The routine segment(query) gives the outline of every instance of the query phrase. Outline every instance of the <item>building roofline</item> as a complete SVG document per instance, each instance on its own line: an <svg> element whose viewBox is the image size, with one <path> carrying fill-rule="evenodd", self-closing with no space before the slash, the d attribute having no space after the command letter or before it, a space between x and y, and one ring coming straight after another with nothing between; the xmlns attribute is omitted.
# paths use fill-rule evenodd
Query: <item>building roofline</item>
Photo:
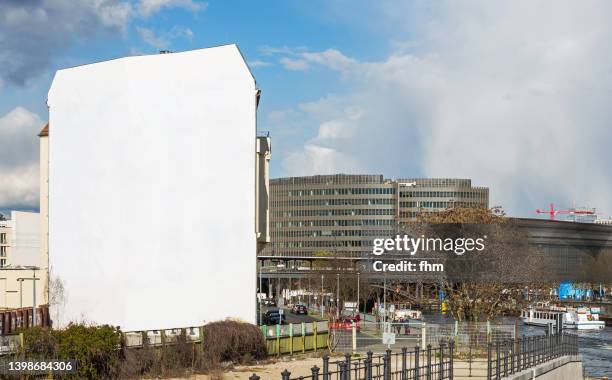
<svg viewBox="0 0 612 380"><path fill-rule="evenodd" d="M45 137L49 135L49 124L47 121L43 127L39 134L37 135L40 137Z"/></svg>

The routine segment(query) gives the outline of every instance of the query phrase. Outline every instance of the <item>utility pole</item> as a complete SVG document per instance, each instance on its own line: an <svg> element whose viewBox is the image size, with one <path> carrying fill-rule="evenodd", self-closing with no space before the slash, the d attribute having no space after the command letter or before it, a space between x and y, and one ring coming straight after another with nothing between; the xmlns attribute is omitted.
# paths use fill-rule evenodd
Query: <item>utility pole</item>
<svg viewBox="0 0 612 380"><path fill-rule="evenodd" d="M262 322L262 300L260 295L263 294L262 279L262 273L263 259L260 263L258 260L259 266L259 291L257 295L259 303L259 323L261 326Z"/></svg>
<svg viewBox="0 0 612 380"><path fill-rule="evenodd" d="M361 273L357 272L357 314L361 313L360 312L360 274Z"/></svg>
<svg viewBox="0 0 612 380"><path fill-rule="evenodd" d="M387 309L386 296L386 275L384 275L383 295L383 306L384 304L383 313L383 325L386 326Z"/></svg>
<svg viewBox="0 0 612 380"><path fill-rule="evenodd" d="M320 301L321 317L323 320L324 316L324 310L323 293L323 288L324 276L322 273L321 278L321 294Z"/></svg>
<svg viewBox="0 0 612 380"><path fill-rule="evenodd" d="M339 312L340 308L339 297L339 278L340 274L338 272L337 275L337 283L336 306L336 318L339 319Z"/></svg>
<svg viewBox="0 0 612 380"><path fill-rule="evenodd" d="M32 306L33 312L32 317L33 322L33 326L36 326L37 322L36 319L36 288L36 269L33 269L33 308Z"/></svg>

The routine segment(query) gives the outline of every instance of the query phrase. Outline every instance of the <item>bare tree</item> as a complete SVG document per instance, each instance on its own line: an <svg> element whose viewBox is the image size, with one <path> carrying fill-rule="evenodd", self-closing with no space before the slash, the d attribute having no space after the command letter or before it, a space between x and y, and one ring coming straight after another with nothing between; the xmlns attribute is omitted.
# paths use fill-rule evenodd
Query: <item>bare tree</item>
<svg viewBox="0 0 612 380"><path fill-rule="evenodd" d="M479 321L487 321L503 313L515 313L523 304L522 290L526 287L550 288L551 284L546 277L548 260L537 253L529 243L526 233L515 226L512 219L506 218L500 208L489 209L479 208L454 208L437 213L420 214L418 218L420 228L428 229L428 233L445 237L473 238L486 236L486 248L481 251L476 250L456 256L447 252L438 253L438 257L444 261L445 271L439 278L439 286L445 294L445 299L451 313L456 320Z"/></svg>

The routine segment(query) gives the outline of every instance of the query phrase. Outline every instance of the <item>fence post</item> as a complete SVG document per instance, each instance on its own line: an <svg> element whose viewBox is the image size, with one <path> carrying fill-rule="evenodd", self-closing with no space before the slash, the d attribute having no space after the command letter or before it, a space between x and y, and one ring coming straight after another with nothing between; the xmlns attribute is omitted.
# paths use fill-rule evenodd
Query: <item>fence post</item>
<svg viewBox="0 0 612 380"><path fill-rule="evenodd" d="M368 360L370 364L370 380L372 377L372 373L373 357L373 353L371 350L367 350L369 351L366 354L366 360Z"/></svg>
<svg viewBox="0 0 612 380"><path fill-rule="evenodd" d="M407 365L406 361L407 357L407 349L406 347L402 347L401 352L402 352L401 373L401 380L407 380L407 375L406 371L407 371L406 365Z"/></svg>
<svg viewBox="0 0 612 380"><path fill-rule="evenodd" d="M453 369L454 365L453 361L454 349L454 340L451 339L449 343L449 353L450 357L449 372L449 379L453 379L454 374L453 373ZM470 357L470 377L471 375L471 355Z"/></svg>
<svg viewBox="0 0 612 380"><path fill-rule="evenodd" d="M415 348L415 357L414 364L415 362L414 375L414 380L418 380L420 379L419 372L420 372L419 363L420 350L419 345L416 345Z"/></svg>
<svg viewBox="0 0 612 380"><path fill-rule="evenodd" d="M427 380L432 380L431 377L432 368L431 367L431 344L428 344L427 347L427 369L426 373L427 377Z"/></svg>
<svg viewBox="0 0 612 380"><path fill-rule="evenodd" d="M280 356L281 354L280 341L280 326L278 323L276 326L276 336L277 356Z"/></svg>
<svg viewBox="0 0 612 380"><path fill-rule="evenodd" d="M351 354L347 353L345 354L346 370L346 380L350 380L351 373Z"/></svg>
<svg viewBox="0 0 612 380"><path fill-rule="evenodd" d="M498 340L496 343L496 379L500 379L501 376L500 371L501 367L500 358L500 343Z"/></svg>
<svg viewBox="0 0 612 380"><path fill-rule="evenodd" d="M364 362L365 370L365 380L372 380L372 359L368 358L366 358Z"/></svg>
<svg viewBox="0 0 612 380"><path fill-rule="evenodd" d="M306 351L306 347L305 342L306 344L305 331L305 322L302 322L301 324L302 342L302 351L303 353Z"/></svg>
<svg viewBox="0 0 612 380"><path fill-rule="evenodd" d="M503 343L504 353L504 376L507 377L508 375L508 359L509 347L508 349L509 344L509 340L505 340Z"/></svg>
<svg viewBox="0 0 612 380"><path fill-rule="evenodd" d="M295 324L291 323L289 325L289 335L290 351L290 355L294 354L293 353L294 348L293 335L293 329L294 325Z"/></svg>
<svg viewBox="0 0 612 380"><path fill-rule="evenodd" d="M259 380L260 378L261 377L257 376L254 372L253 375L249 377L249 380Z"/></svg>
<svg viewBox="0 0 612 380"><path fill-rule="evenodd" d="M329 378L329 357L326 353L323 357L323 380L328 380Z"/></svg>
<svg viewBox="0 0 612 380"><path fill-rule="evenodd" d="M312 376L312 380L318 380L319 372L319 368L315 365L311 368Z"/></svg>
<svg viewBox="0 0 612 380"><path fill-rule="evenodd" d="M492 345L489 341L487 344L487 380L491 380L492 376Z"/></svg>
<svg viewBox="0 0 612 380"><path fill-rule="evenodd" d="M440 352L439 365L439 380L443 380L444 378L444 348L445 344L444 343L440 343L439 348Z"/></svg>
<svg viewBox="0 0 612 380"><path fill-rule="evenodd" d="M318 339L317 322L315 321L312 322L313 328L313 338L314 352L317 352L318 348Z"/></svg>
<svg viewBox="0 0 612 380"><path fill-rule="evenodd" d="M340 371L340 376L339 380L346 380L346 362L341 362L339 363Z"/></svg>
<svg viewBox="0 0 612 380"><path fill-rule="evenodd" d="M384 374L383 376L384 380L391 380L391 350L387 349L385 354L384 361Z"/></svg>
<svg viewBox="0 0 612 380"><path fill-rule="evenodd" d="M356 322L354 321L352 321L352 350L354 354L357 350L357 343L356 326Z"/></svg>
<svg viewBox="0 0 612 380"><path fill-rule="evenodd" d="M281 373L282 379L283 380L289 380L290 376L291 373L286 369Z"/></svg>

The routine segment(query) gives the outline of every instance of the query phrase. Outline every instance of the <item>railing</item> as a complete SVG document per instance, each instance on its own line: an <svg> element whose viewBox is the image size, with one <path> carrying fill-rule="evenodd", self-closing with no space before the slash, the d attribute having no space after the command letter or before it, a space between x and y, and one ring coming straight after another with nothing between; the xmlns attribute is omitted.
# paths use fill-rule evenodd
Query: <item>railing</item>
<svg viewBox="0 0 612 380"><path fill-rule="evenodd" d="M488 345L487 356L487 380L500 379L557 358L569 355L578 355L578 339L577 335L563 333L563 334L529 337L508 340Z"/></svg>
<svg viewBox="0 0 612 380"><path fill-rule="evenodd" d="M331 361L328 355L323 357L322 367L312 366L310 375L292 376L288 370L281 372L281 380L371 380L375 379L380 380L435 380L453 379L453 356L454 344L451 340L447 345L443 343L434 348L429 344L426 349L421 349L417 345L412 351L404 347L401 351L393 353L390 349L381 355L375 355L369 350L365 358L351 359L351 355L347 354L344 360ZM259 376L254 374L249 378L253 380L259 380Z"/></svg>
<svg viewBox="0 0 612 380"><path fill-rule="evenodd" d="M268 355L275 356L286 354L303 353L309 351L317 351L320 349L327 349L329 336L328 329L328 321L315 321L313 322L307 322L283 325L260 326L266 340L266 343Z"/></svg>

